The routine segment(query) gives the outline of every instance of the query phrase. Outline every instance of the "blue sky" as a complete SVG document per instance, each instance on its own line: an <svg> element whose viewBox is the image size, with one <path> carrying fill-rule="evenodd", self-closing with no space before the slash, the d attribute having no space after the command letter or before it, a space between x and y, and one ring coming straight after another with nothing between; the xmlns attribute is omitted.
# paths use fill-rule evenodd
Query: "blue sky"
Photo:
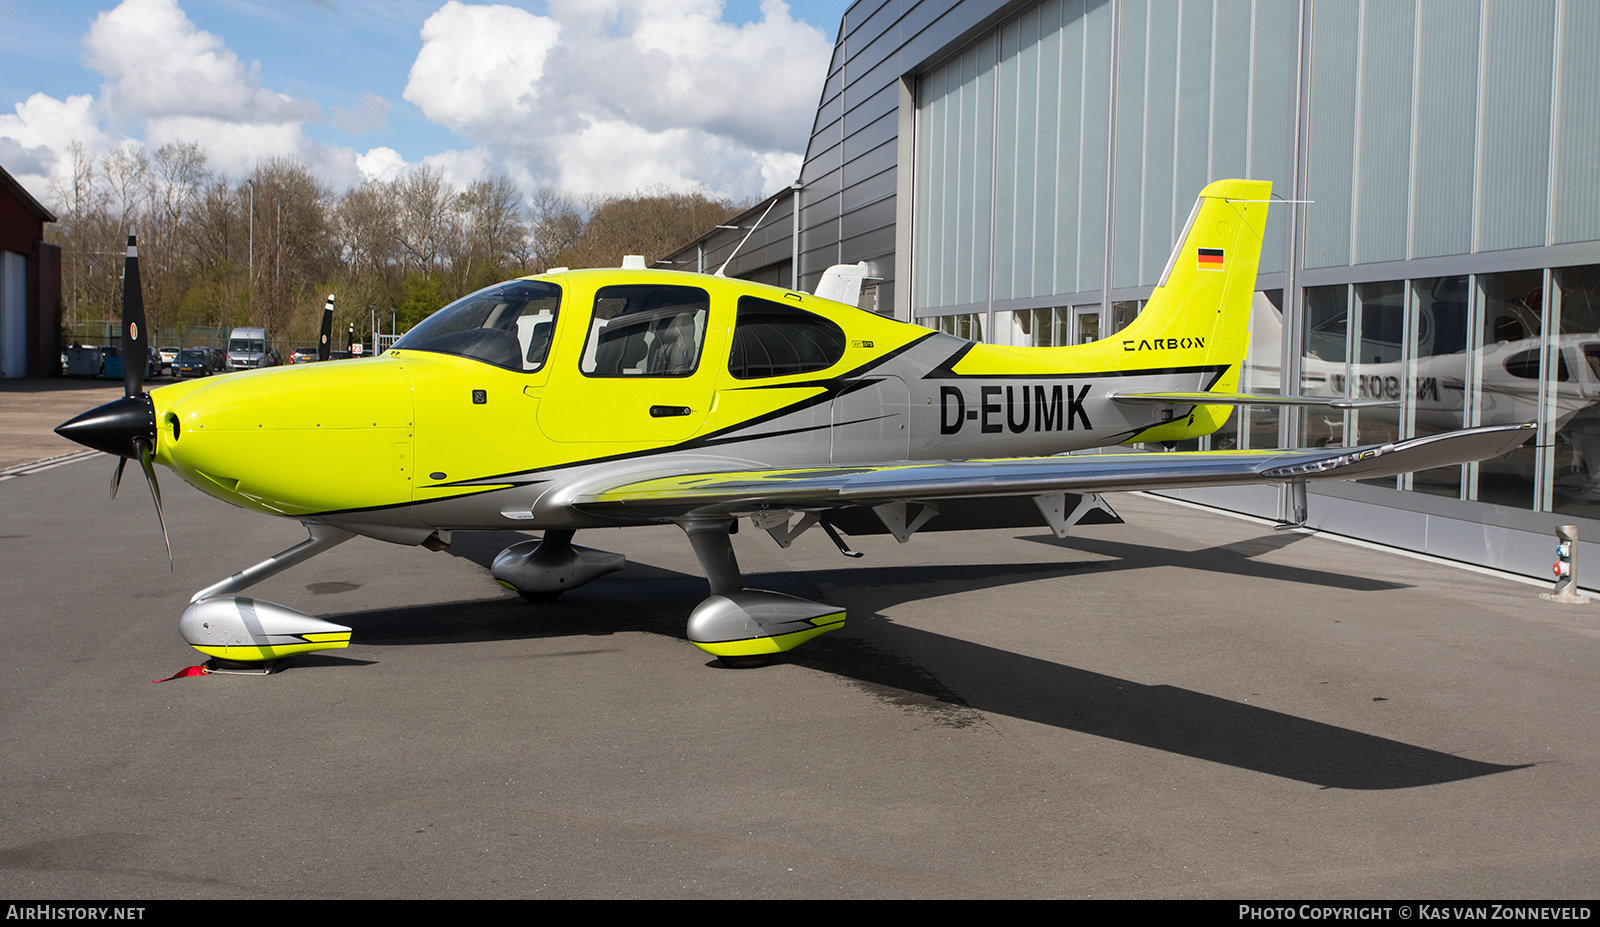
<svg viewBox="0 0 1600 927"><path fill-rule="evenodd" d="M487 173L503 173L525 188L553 185L572 193L620 193L655 184L742 198L763 195L793 179L846 0L553 0L497 6L441 0L124 0L113 2L0 0L0 162L42 199L70 140L96 151L175 140L200 141L218 171L241 176L255 157L300 156L338 189L428 163L461 184Z"/></svg>

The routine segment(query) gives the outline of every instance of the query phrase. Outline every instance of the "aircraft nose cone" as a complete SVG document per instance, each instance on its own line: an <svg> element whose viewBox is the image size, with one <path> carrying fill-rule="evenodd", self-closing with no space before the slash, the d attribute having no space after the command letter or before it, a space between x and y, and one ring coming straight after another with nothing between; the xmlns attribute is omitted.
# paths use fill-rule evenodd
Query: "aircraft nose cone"
<svg viewBox="0 0 1600 927"><path fill-rule="evenodd" d="M84 413L55 428L57 434L88 447L118 456L139 459L134 445L134 438L143 437L154 443L156 436L156 421L151 398L147 394L136 397L119 399Z"/></svg>

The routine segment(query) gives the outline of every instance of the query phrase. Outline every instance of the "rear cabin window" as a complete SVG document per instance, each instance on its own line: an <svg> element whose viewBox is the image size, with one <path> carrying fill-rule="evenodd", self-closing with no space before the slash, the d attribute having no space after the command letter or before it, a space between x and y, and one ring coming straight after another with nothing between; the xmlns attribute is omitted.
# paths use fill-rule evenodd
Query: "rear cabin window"
<svg viewBox="0 0 1600 927"><path fill-rule="evenodd" d="M729 364L730 375L740 379L757 379L815 372L831 367L844 356L845 336L841 327L829 320L797 308L745 295L739 299Z"/></svg>
<svg viewBox="0 0 1600 927"><path fill-rule="evenodd" d="M593 316L580 367L585 376L611 378L640 377L688 377L696 371L706 334L709 311L709 293L693 286L645 285L603 286L596 294Z"/></svg>

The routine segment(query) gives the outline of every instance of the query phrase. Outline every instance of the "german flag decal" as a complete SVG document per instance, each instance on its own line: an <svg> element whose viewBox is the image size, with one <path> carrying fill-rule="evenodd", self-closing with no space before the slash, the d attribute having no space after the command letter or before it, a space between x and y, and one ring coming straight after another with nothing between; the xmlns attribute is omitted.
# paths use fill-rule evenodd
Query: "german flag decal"
<svg viewBox="0 0 1600 927"><path fill-rule="evenodd" d="M1225 270L1224 249L1208 248L1198 248L1197 252L1198 270Z"/></svg>

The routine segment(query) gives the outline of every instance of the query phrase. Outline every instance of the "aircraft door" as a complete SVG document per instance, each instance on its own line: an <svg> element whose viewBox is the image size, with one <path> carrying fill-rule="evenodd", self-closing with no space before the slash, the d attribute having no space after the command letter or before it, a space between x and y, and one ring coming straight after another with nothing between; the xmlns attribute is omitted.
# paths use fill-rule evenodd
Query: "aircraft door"
<svg viewBox="0 0 1600 927"><path fill-rule="evenodd" d="M708 360L707 343L712 333L712 301L707 290L691 286L658 284L625 284L600 287L594 294L585 332L571 328L565 337L582 339L581 354L567 351L556 361L538 413L539 427L551 440L564 443L635 444L658 446L692 438L704 423L712 401L717 366Z"/></svg>
<svg viewBox="0 0 1600 927"><path fill-rule="evenodd" d="M831 461L836 464L896 461L909 459L908 389L904 381L897 376L875 377L869 384L839 396L833 404Z"/></svg>

